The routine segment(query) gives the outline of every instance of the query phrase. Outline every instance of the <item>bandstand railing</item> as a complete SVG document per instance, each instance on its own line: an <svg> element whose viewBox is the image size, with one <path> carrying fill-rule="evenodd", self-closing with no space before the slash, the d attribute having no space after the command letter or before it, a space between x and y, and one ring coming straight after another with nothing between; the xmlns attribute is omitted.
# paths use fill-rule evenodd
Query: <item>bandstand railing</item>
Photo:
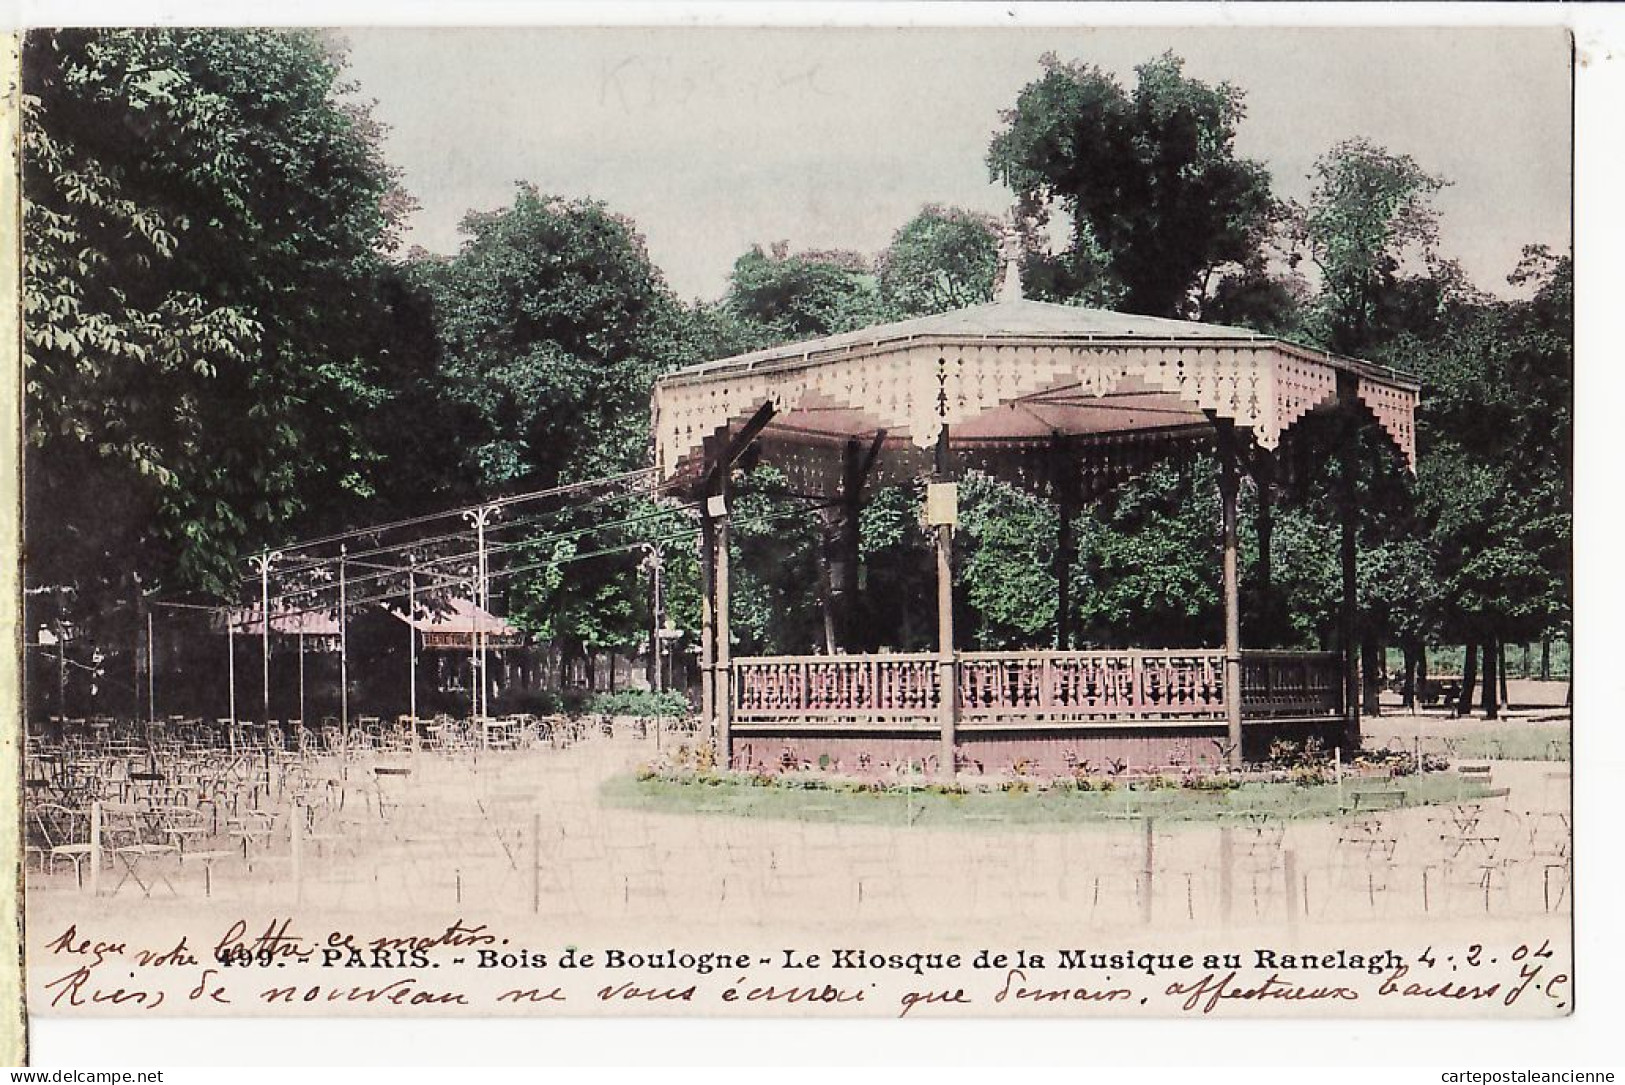
<svg viewBox="0 0 1625 1085"><path fill-rule="evenodd" d="M1225 717L1224 654L1216 649L1128 649L1095 651L969 652L956 654L957 716L966 723L1031 720L1106 724L1115 720L1219 721ZM867 655L748 657L732 661L733 719L737 724L931 724L941 703L938 658L933 653ZM1341 709L1340 661L1336 653L1248 650L1242 657L1242 705L1244 720L1337 716Z"/></svg>
<svg viewBox="0 0 1625 1085"><path fill-rule="evenodd" d="M932 714L939 704L938 657L928 654L882 654L805 657L753 657L733 660L736 719L786 719L805 717L861 715L880 719L918 717Z"/></svg>

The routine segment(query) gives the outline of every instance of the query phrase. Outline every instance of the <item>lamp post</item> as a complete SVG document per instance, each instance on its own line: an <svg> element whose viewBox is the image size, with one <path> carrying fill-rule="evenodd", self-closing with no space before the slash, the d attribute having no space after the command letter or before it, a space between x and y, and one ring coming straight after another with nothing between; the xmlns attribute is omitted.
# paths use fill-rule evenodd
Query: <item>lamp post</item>
<svg viewBox="0 0 1625 1085"><path fill-rule="evenodd" d="M154 617L152 608L149 604L146 615L147 635L146 651L147 663L147 685L149 722L155 722L157 718L155 698L154 663L155 658L154 647Z"/></svg>
<svg viewBox="0 0 1625 1085"><path fill-rule="evenodd" d="M253 556L250 560L260 575L261 585L262 665L262 722L268 730L270 718L269 665L270 655L269 574L271 566L283 556L278 551L265 551L258 555Z"/></svg>
<svg viewBox="0 0 1625 1085"><path fill-rule="evenodd" d="M417 711L417 655L416 646L417 638L416 629L415 578L416 556L410 558L408 590L408 609L407 622L409 637L409 714L414 737L414 749L416 745Z"/></svg>
<svg viewBox="0 0 1625 1085"><path fill-rule="evenodd" d="M224 609L228 638L228 744L234 751L235 747L236 719L236 678L235 655L235 615L229 606Z"/></svg>
<svg viewBox="0 0 1625 1085"><path fill-rule="evenodd" d="M475 714L483 718L488 714L487 657L483 617L488 605L487 557L484 530L499 508L493 505L483 505L463 513L464 518L474 526L476 532L477 552L477 566L474 603L477 609L474 616L473 633L479 683L478 692L473 702Z"/></svg>
<svg viewBox="0 0 1625 1085"><path fill-rule="evenodd" d="M341 543L339 566L339 629L340 649L341 741L344 750L348 749L348 667L347 642L347 545Z"/></svg>
<svg viewBox="0 0 1625 1085"><path fill-rule="evenodd" d="M662 615L663 611L662 582L663 561L658 545L645 542L644 547L647 554L645 564L651 570L652 586L652 599L650 637L650 650L653 667L653 679L650 684L654 692L662 692L665 686L662 668Z"/></svg>

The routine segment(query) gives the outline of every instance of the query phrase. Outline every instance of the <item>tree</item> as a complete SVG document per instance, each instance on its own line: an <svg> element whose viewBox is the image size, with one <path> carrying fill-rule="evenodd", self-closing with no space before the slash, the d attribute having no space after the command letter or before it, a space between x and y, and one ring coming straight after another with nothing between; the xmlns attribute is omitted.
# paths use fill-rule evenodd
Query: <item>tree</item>
<svg viewBox="0 0 1625 1085"><path fill-rule="evenodd" d="M1432 338L1408 338L1395 346L1412 356L1429 393L1418 413L1419 469L1416 504L1428 532L1439 584L1439 620L1446 635L1490 648L1507 640L1530 640L1565 630L1572 608L1572 263L1543 249L1529 249L1512 281L1537 286L1527 301L1484 300L1458 312Z"/></svg>
<svg viewBox="0 0 1625 1085"><path fill-rule="evenodd" d="M652 264L632 223L595 201L543 196L531 185L519 185L510 208L468 214L461 227L469 239L451 260L419 262L415 270L435 301L437 327L454 396L473 410L480 424L464 450L482 489L489 493L520 485L533 489L603 476L642 465L647 437L647 402L655 375L686 360L681 347L682 311Z"/></svg>
<svg viewBox="0 0 1625 1085"><path fill-rule="evenodd" d="M643 467L647 457L649 391L658 373L699 359L694 350L695 317L675 301L651 262L633 224L598 202L543 195L531 185L519 185L512 206L464 218L465 244L452 259L419 259L412 268L416 280L432 296L449 397L470 416L456 453L482 496L602 478ZM514 564L537 568L508 580L510 614L528 629L563 645L567 654L628 647L647 636L648 601L636 574L641 553L624 548L637 540L626 503L597 506L553 506L512 558Z"/></svg>
<svg viewBox="0 0 1625 1085"><path fill-rule="evenodd" d="M985 649L1050 647L1057 613L1057 582L1051 563L1059 522L1053 505L996 480L972 474L961 485L963 507L962 522L956 543L956 579L960 585L969 622L960 641Z"/></svg>
<svg viewBox="0 0 1625 1085"><path fill-rule="evenodd" d="M1133 644L1160 646L1219 642L1222 638L1219 514L1216 470L1210 458L1187 464L1163 463L1097 502L1079 524L1079 551L1087 589L1079 599L1079 621L1093 639L1110 645Z"/></svg>
<svg viewBox="0 0 1625 1085"><path fill-rule="evenodd" d="M884 317L872 278L860 259L848 254L807 253L790 255L787 243L778 243L769 254L756 246L735 262L723 308L740 324L751 349L839 333L877 323Z"/></svg>
<svg viewBox="0 0 1625 1085"><path fill-rule="evenodd" d="M933 204L926 207L898 231L878 262L879 300L896 316L909 317L944 312L992 300L999 270L1000 231L997 222L989 216Z"/></svg>
<svg viewBox="0 0 1625 1085"><path fill-rule="evenodd" d="M1098 67L1043 58L1044 75L1024 88L991 144L987 159L993 179L1002 179L1035 211L1057 203L1071 216L1074 237L1061 263L1077 274L1099 265L1122 286L1121 307L1130 312L1169 317L1192 316L1215 275L1223 268L1253 260L1276 215L1267 172L1260 163L1234 155L1235 128L1244 114L1241 91L1227 84L1211 86L1183 75L1183 61L1170 53L1139 66L1132 94Z"/></svg>
<svg viewBox="0 0 1625 1085"><path fill-rule="evenodd" d="M357 422L379 402L373 347L381 312L375 279L406 204L378 150L379 129L342 80L343 52L336 40L306 31L47 30L28 35L24 63L24 285L28 581L74 588L83 612L157 588L231 594L241 554L282 539L371 493L373 460Z"/></svg>
<svg viewBox="0 0 1625 1085"><path fill-rule="evenodd" d="M1395 155L1362 139L1340 142L1315 162L1315 186L1307 206L1293 208L1294 230L1321 275L1318 336L1333 351L1357 355L1382 339L1385 330L1379 309L1409 263L1429 272L1440 265L1437 253L1437 217L1430 200L1447 182L1424 171L1409 155Z"/></svg>

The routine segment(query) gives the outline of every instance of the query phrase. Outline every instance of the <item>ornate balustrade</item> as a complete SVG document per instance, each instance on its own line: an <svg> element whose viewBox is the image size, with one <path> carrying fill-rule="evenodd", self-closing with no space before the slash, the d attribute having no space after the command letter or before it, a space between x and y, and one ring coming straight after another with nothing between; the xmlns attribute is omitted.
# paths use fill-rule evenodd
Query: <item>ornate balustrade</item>
<svg viewBox="0 0 1625 1085"><path fill-rule="evenodd" d="M1222 721L1225 708L1223 652L1212 649L1133 650L960 653L956 656L958 717L966 723L1036 719L1061 723L1124 720ZM939 704L939 664L931 654L881 654L875 655L740 658L733 662L734 718L737 723L933 723ZM1336 654L1287 651L1244 651L1242 692L1244 717L1258 719L1337 715L1340 701L1340 662Z"/></svg>
<svg viewBox="0 0 1625 1085"><path fill-rule="evenodd" d="M1221 717L1224 711L1223 660L1221 652L1206 650L1125 650L1115 651L1003 653L965 653L960 656L959 683L961 714L963 718L1040 714L1048 715L1165 718L1195 716Z"/></svg>
<svg viewBox="0 0 1625 1085"><path fill-rule="evenodd" d="M1243 715L1248 718L1319 715L1334 715L1340 712L1342 673L1339 654L1328 652L1250 650L1242 652Z"/></svg>
<svg viewBox="0 0 1625 1085"><path fill-rule="evenodd" d="M769 720L850 718L889 719L934 717L938 704L938 662L934 655L912 654L746 658L733 661L735 689L734 715L737 720Z"/></svg>

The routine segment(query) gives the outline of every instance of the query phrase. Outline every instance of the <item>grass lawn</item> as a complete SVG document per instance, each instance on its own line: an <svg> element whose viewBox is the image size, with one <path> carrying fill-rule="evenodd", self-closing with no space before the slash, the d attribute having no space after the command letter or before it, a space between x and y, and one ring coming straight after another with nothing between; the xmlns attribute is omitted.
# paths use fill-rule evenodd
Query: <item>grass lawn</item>
<svg viewBox="0 0 1625 1085"><path fill-rule="evenodd" d="M682 782L659 778L640 780L630 774L613 777L602 786L601 797L609 805L661 813L729 816L856 824L917 824L943 828L996 829L1014 825L1058 829L1092 825L1106 826L1144 817L1176 822L1210 822L1247 813L1266 813L1278 818L1308 819L1337 817L1352 800L1354 791L1396 788L1405 792L1407 806L1455 802L1484 796L1486 788L1451 773L1433 773L1393 779L1346 779L1341 790L1335 785L1303 786L1290 783L1249 783L1234 791L1200 791L1185 789L1092 791L1054 790L1016 794L999 792L946 795L926 791L874 793L759 785L729 778L712 783Z"/></svg>
<svg viewBox="0 0 1625 1085"><path fill-rule="evenodd" d="M1457 759L1484 760L1567 761L1571 760L1571 741L1568 733L1545 728L1508 728L1470 732L1454 737L1451 756Z"/></svg>

